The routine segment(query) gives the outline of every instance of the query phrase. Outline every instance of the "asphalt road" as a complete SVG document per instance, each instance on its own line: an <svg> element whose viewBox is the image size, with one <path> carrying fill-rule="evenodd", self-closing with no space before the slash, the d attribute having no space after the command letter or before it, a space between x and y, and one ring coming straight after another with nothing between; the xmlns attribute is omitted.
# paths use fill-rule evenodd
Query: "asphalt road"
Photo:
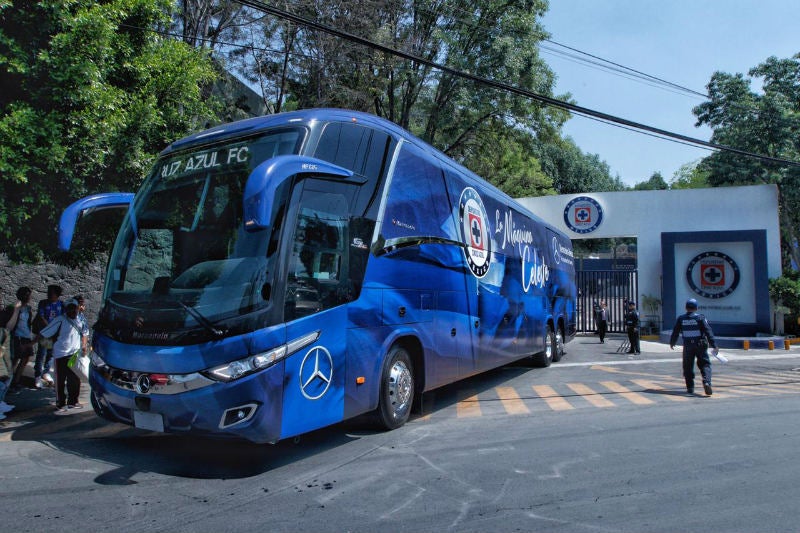
<svg viewBox="0 0 800 533"><path fill-rule="evenodd" d="M580 337L568 345L568 355L546 370L512 365L427 394L424 409L405 426L392 432L375 432L361 421L344 423L272 446L154 434L102 421L86 410L59 416L52 414L52 391L26 391L7 399L20 409L0 424L0 531L493 531L759 531L797 531L796 501L800 500L797 414L800 397L800 347L785 351L728 351L729 364L715 364L714 396L684 394L678 352L656 343L642 342L643 355L632 358L617 352L619 337L600 345L594 337Z"/></svg>

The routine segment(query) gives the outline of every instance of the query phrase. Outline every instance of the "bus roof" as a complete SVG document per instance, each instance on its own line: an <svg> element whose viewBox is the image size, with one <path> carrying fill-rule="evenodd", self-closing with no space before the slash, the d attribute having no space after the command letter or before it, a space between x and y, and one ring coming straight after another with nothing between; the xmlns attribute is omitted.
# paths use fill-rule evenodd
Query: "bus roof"
<svg viewBox="0 0 800 533"><path fill-rule="evenodd" d="M248 135L269 128L297 125L308 125L318 122L346 122L372 126L388 133L397 139L401 139L414 145L442 163L463 174L468 176L484 189L488 189L521 212L558 234L563 235L560 230L545 222L510 196L475 173L452 159L442 152L391 121L368 113L350 110L333 108L313 108L256 117L219 125L183 138L172 143L161 153L162 156L178 150L183 150L193 146Z"/></svg>

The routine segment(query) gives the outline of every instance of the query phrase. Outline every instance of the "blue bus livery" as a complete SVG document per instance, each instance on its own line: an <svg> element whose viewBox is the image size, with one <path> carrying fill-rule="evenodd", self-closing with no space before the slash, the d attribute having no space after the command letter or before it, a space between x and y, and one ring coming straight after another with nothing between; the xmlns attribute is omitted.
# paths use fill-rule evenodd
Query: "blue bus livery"
<svg viewBox="0 0 800 533"><path fill-rule="evenodd" d="M237 437L271 443L372 411L382 427L393 429L407 422L413 402L424 392L524 357L543 367L559 359L576 330L574 267L570 240L474 174L390 122L371 115L343 110L320 109L265 116L216 127L173 143L161 154L137 195L108 192L81 199L65 210L60 223L60 247L68 250L77 219L93 210L125 206L127 211L110 256L101 309L94 330L90 378L92 407L106 419L156 431Z"/></svg>

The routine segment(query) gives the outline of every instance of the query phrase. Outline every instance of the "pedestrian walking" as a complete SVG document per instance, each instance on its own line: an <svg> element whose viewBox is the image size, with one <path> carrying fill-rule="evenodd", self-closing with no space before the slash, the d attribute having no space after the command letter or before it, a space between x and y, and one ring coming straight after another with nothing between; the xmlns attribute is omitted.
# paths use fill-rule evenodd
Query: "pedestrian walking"
<svg viewBox="0 0 800 533"><path fill-rule="evenodd" d="M636 307L635 301L627 301L627 311L625 315L625 324L630 346L627 354L640 354L639 330L640 324L639 313Z"/></svg>
<svg viewBox="0 0 800 533"><path fill-rule="evenodd" d="M64 313L64 305L60 299L64 289L57 285L48 285L47 298L39 302L37 308L37 314L34 319L33 330L36 335L44 328ZM34 370L34 386L39 389L46 385L54 383L51 372L51 366L53 355L53 343L49 340L48 336L41 337L35 361Z"/></svg>
<svg viewBox="0 0 800 533"><path fill-rule="evenodd" d="M678 336L682 334L683 342L683 373L688 394L694 394L694 367L695 359L702 376L704 391L707 396L712 395L711 379L712 375L711 363L708 351L709 346L718 352L712 330L704 315L697 313L698 306L697 299L689 298L685 305L686 313L678 316L670 338L670 348L674 349Z"/></svg>
<svg viewBox="0 0 800 533"><path fill-rule="evenodd" d="M599 309L597 314L598 328L598 334L600 339L600 343L604 343L608 325L608 312L606 302L602 301L601 300Z"/></svg>
<svg viewBox="0 0 800 533"><path fill-rule="evenodd" d="M71 356L86 352L88 336L88 328L78 320L78 313L79 303L74 299L69 299L65 305L65 314L58 316L37 335L34 340L38 342L41 338L55 336L55 340L53 344L53 356L55 363L55 373L56 413L62 413L69 409L79 409L83 407L78 401L81 383L79 377L69 368L68 363Z"/></svg>

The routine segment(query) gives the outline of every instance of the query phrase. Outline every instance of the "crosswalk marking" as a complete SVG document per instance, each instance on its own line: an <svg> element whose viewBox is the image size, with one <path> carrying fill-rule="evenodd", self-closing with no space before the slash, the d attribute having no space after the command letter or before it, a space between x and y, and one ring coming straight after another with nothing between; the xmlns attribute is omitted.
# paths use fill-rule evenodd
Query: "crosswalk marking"
<svg viewBox="0 0 800 533"><path fill-rule="evenodd" d="M560 395L551 387L547 385L533 385L532 387L538 396L545 400L545 401L551 409L556 411L571 410L575 408L567 400Z"/></svg>
<svg viewBox="0 0 800 533"><path fill-rule="evenodd" d="M478 417L482 415L481 409L477 393L470 389L459 391L459 400L457 404L457 417L461 418Z"/></svg>
<svg viewBox="0 0 800 533"><path fill-rule="evenodd" d="M423 397L422 416L414 416L414 422L423 423L446 417L471 418L499 415L519 416L547 410L560 412L589 407L600 408L619 407L627 402L640 406L646 406L668 401L682 403L696 401L703 393L699 372L695 370L696 394L694 398L685 394L685 383L679 368L662 374L651 373L594 364L593 369L614 380L591 380L587 383L575 382L556 383L551 385L531 384L515 381L515 385L495 385L490 388L467 387L461 388L457 385L428 393ZM57 416L50 414L53 407L45 406L27 412L27 417L13 420L20 413L12 413L10 424L0 424L0 443L16 440L50 440L105 439L124 438L145 433L122 424L109 423L96 417L88 410ZM731 398L735 399L792 394L800 394L800 372L734 372L724 367L719 372L715 369L713 378L714 392L711 400Z"/></svg>
<svg viewBox="0 0 800 533"><path fill-rule="evenodd" d="M660 385L653 381L640 379L631 379L632 382L646 389L660 391L658 392L663 392L663 396L669 399L669 400L681 402L690 400L691 399L684 395L678 395L677 391L668 390Z"/></svg>
<svg viewBox="0 0 800 533"><path fill-rule="evenodd" d="M617 382L611 381L602 381L601 384L602 385L613 392L617 393L622 397L637 405L646 405L656 403L651 400L638 393L633 391Z"/></svg>
<svg viewBox="0 0 800 533"><path fill-rule="evenodd" d="M530 410L525 404L517 392L515 388L507 386L496 386L496 391L507 413L511 415L529 414Z"/></svg>
<svg viewBox="0 0 800 533"><path fill-rule="evenodd" d="M615 407L614 403L607 399L587 385L580 383L567 383L567 386L576 393L578 394L594 406L603 408L606 407Z"/></svg>

